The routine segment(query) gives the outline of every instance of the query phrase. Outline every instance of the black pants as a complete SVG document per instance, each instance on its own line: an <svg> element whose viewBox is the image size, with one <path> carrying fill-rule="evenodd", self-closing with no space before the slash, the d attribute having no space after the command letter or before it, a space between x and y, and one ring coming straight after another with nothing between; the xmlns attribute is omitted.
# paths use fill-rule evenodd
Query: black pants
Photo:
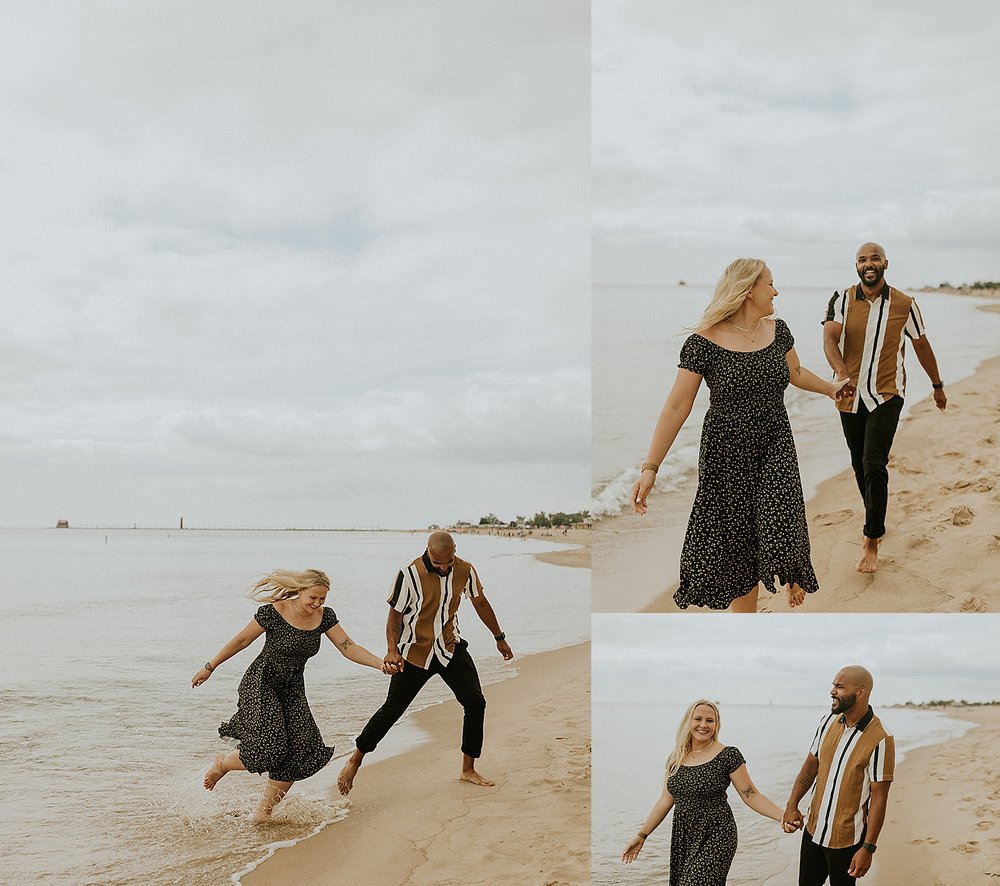
<svg viewBox="0 0 1000 886"><path fill-rule="evenodd" d="M858 486L865 504L866 520L863 532L866 538L877 539L884 535L888 493L888 477L887 464L890 451L904 399L894 396L871 411L859 400L857 413L840 413L844 434L851 453L851 459Z"/></svg>
<svg viewBox="0 0 1000 886"><path fill-rule="evenodd" d="M363 753L370 753L402 715L431 677L438 673L464 709L462 752L475 759L481 756L486 702L481 689L478 673L473 660L467 650L467 644L463 639L456 647L451 661L445 667L434 657L429 668L423 669L407 662L402 672L391 675L387 700L370 719L356 740L356 747Z"/></svg>
<svg viewBox="0 0 1000 886"><path fill-rule="evenodd" d="M821 886L829 880L830 886L855 886L856 880L847 873L854 855L860 847L864 839L855 846L841 849L830 849L817 845L804 827L800 855L798 886Z"/></svg>

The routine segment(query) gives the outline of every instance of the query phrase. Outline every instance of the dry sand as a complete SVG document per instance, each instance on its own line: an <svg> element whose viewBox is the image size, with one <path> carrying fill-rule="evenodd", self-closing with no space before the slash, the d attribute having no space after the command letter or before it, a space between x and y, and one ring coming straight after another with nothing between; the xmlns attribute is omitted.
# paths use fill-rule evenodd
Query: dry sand
<svg viewBox="0 0 1000 886"><path fill-rule="evenodd" d="M348 816L314 837L277 853L241 881L247 886L323 884L327 886L441 886L483 884L567 886L590 882L590 643L517 659L518 676L484 688L487 699L486 740L480 771L498 782L495 788L475 787L458 781L462 711L456 702L449 701L415 713L411 721L429 734L428 741L412 751L378 762L378 751L368 757L356 780Z"/></svg>
<svg viewBox="0 0 1000 886"><path fill-rule="evenodd" d="M917 404L899 426L891 454L888 531L881 545L878 573L864 576L854 570L861 556L863 508L853 474L849 469L820 484L816 496L807 503L813 562L821 588L797 612L959 612L1000 611L1000 467L1000 356L982 364L974 375L946 388L949 407L941 414L929 399ZM691 502L674 495L671 512L644 526L637 517L623 516L600 522L595 528L594 611L678 611L672 600L680 548ZM783 595L760 594L760 611L787 611Z"/></svg>
<svg viewBox="0 0 1000 886"><path fill-rule="evenodd" d="M872 869L862 882L868 886L947 886L1000 882L1000 770L996 750L1000 741L1000 706L978 707L953 707L943 709L949 716L981 724L957 740L909 752L898 767L889 798L889 807Z"/></svg>

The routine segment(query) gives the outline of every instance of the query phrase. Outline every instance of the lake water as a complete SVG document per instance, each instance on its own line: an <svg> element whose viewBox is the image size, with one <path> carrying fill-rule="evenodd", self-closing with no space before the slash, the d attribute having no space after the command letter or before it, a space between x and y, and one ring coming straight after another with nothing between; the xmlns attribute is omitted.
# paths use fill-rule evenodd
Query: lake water
<svg viewBox="0 0 1000 886"><path fill-rule="evenodd" d="M385 600L397 570L424 550L424 534L383 532L205 531L1 529L3 666L0 682L0 755L5 793L0 822L0 883L142 884L219 884L265 855L274 844L301 839L348 813L333 787L340 758L352 749L354 737L384 699L388 677L348 662L327 642L305 671L310 703L327 743L338 747L334 761L318 775L296 786L278 809L275 825L260 829L249 823L264 781L246 773L229 774L211 794L200 783L214 754L228 749L215 730L235 712L239 679L262 645L262 640L221 666L206 684L194 691L189 683L197 668L251 619L257 605L244 595L255 579L277 568L320 568L331 576L329 602L354 640L381 656L384 652ZM542 564L531 554L563 547L546 541L459 535L458 553L475 564L516 656L586 641L590 636L589 571ZM514 675L517 663L503 664L491 636L467 602L460 611L462 628L485 684ZM411 746L421 738L404 720L378 749L376 759ZM452 696L440 680L433 680L417 700L423 706Z"/></svg>
<svg viewBox="0 0 1000 886"><path fill-rule="evenodd" d="M597 517L620 513L646 453L655 422L675 376L680 349L688 334L684 329L695 324L711 297L714 286L678 286L597 285L592 295L592 513ZM971 374L980 362L999 353L1000 314L977 311L977 306L990 300L961 296L915 292L943 378L950 384ZM818 483L850 465L835 406L827 398L788 387L785 400L796 441L805 496L808 500ZM821 321L832 290L815 288L784 288L776 281L780 294L775 303L776 312L790 327L801 364L825 379L832 376L823 355ZM702 385L694 408L661 469L651 499L696 481L699 441L704 414L708 405L708 386ZM907 355L907 407L931 394L930 382L910 349Z"/></svg>
<svg viewBox="0 0 1000 886"><path fill-rule="evenodd" d="M620 855L661 793L666 758L672 748L677 726L686 708L681 705L594 703L592 715L593 756L592 881L595 886L660 886L667 881L672 812L646 842L638 859L630 865L621 864ZM793 780L804 760L817 725L829 708L727 704L721 708L721 742L737 746L746 758L748 769L758 789L783 809ZM731 788L728 797L738 825L739 847L728 881L729 886L784 886L795 883L800 834L785 835L778 824L749 810ZM875 707L879 716L895 737L898 766L909 750L955 738L973 727L972 723L953 720L934 712ZM896 778L906 778L904 762ZM804 813L808 807L808 797L800 806Z"/></svg>

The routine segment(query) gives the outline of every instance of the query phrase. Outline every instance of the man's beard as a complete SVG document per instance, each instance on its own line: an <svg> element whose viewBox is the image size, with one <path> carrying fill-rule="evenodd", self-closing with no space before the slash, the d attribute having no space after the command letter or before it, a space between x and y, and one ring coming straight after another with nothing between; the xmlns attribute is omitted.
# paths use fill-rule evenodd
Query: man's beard
<svg viewBox="0 0 1000 886"><path fill-rule="evenodd" d="M864 285L873 288L879 285L883 280L885 271L884 268L874 268L875 279L869 283L865 276L865 270L858 270L858 276Z"/></svg>
<svg viewBox="0 0 1000 886"><path fill-rule="evenodd" d="M844 713L853 708L857 700L857 694L856 694L835 699L835 702L833 708L833 713Z"/></svg>

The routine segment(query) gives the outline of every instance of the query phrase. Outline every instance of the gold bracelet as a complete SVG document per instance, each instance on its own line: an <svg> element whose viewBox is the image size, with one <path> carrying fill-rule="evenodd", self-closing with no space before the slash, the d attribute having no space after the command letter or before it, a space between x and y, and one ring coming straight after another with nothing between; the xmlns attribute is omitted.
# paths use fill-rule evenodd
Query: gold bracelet
<svg viewBox="0 0 1000 886"><path fill-rule="evenodd" d="M657 474L659 465L657 464L646 462L641 463L641 472L648 470L650 470Z"/></svg>
<svg viewBox="0 0 1000 886"><path fill-rule="evenodd" d="M644 834L643 832L639 831L637 831L637 835L641 837L644 841L648 838L648 834Z"/></svg>

